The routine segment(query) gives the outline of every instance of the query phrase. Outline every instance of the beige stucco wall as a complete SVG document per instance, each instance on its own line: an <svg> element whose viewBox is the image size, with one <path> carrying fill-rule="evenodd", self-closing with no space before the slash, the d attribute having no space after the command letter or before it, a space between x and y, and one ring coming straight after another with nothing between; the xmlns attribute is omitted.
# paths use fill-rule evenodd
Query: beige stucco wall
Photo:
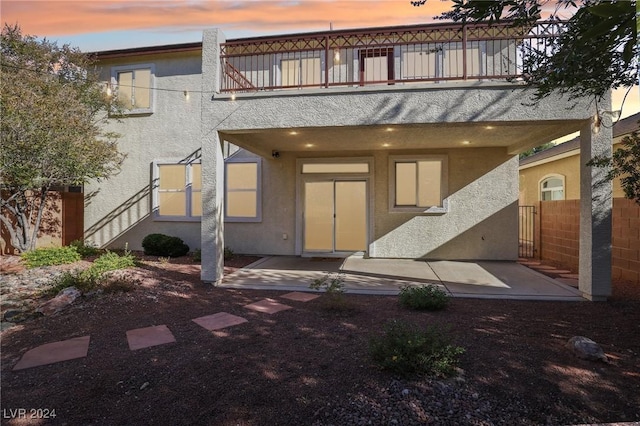
<svg viewBox="0 0 640 426"><path fill-rule="evenodd" d="M571 200L580 199L580 163L579 149L571 152L571 156L520 169L519 172L519 201L520 205L536 205L540 200L540 187L541 181L550 175L559 175L564 177L565 181L565 200ZM620 179L616 178L613 182L613 198L624 198L624 193L620 184ZM618 149L621 138L616 138L613 145L614 149Z"/></svg>
<svg viewBox="0 0 640 426"><path fill-rule="evenodd" d="M471 149L317 152L282 152L279 159L262 159L262 223L225 223L225 245L238 253L296 255L296 238L300 243L300 235L296 235L296 220L300 221L300 215L296 213L296 187L297 183L296 160L302 158L373 157L373 171L370 192L373 199L373 233L369 239L369 255L376 257L455 259L514 259L517 255L517 187L515 183L517 160L501 148ZM448 160L448 193L449 211L443 214L422 214L389 212L389 155L445 155ZM255 157L245 151L240 151L235 158Z"/></svg>
<svg viewBox="0 0 640 426"><path fill-rule="evenodd" d="M200 247L200 222L165 222L153 220L151 216L151 198L150 191L152 164L155 160L180 160L198 151L201 144L200 122L201 114L201 98L200 93L202 81L201 60L200 52L157 55L145 55L102 63L101 74L103 81L109 81L112 66L143 64L155 64L155 70L155 109L153 114L124 117L119 120L112 120L106 129L122 135L118 142L119 149L127 154L120 173L104 181L85 186L85 237L87 241L102 247L124 247L126 243L130 249L141 249L141 241L147 234L157 232L180 237L193 249ZM184 95L183 90L191 91L189 97Z"/></svg>
<svg viewBox="0 0 640 426"><path fill-rule="evenodd" d="M575 155L525 169L519 170L519 199L520 205L534 205L541 200L540 195L540 185L542 180L551 175L559 175L564 177L565 181L565 200L580 199L580 180L579 157L579 151L576 151Z"/></svg>

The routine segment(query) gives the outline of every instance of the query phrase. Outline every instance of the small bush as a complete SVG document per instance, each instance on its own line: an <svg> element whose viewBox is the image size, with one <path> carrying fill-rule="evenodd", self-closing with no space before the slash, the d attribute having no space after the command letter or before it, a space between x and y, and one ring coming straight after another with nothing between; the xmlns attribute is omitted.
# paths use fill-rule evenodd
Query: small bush
<svg viewBox="0 0 640 426"><path fill-rule="evenodd" d="M149 234L143 239L142 244L145 254L148 255L170 257L180 257L186 255L189 251L189 247L184 243L182 239L162 234Z"/></svg>
<svg viewBox="0 0 640 426"><path fill-rule="evenodd" d="M322 277L323 278L314 279L309 288L318 291L324 290L325 293L322 299L323 307L328 310L333 311L344 311L351 310L352 307L344 297L345 290L344 287L344 280L341 274L334 274L332 277L329 273Z"/></svg>
<svg viewBox="0 0 640 426"><path fill-rule="evenodd" d="M224 250L223 259L226 260L230 260L234 255L234 254L233 250L228 247L225 247Z"/></svg>
<svg viewBox="0 0 640 426"><path fill-rule="evenodd" d="M28 268L65 264L72 263L81 260L81 256L77 251L75 247L69 246L61 247L39 248L23 253L21 256Z"/></svg>
<svg viewBox="0 0 640 426"><path fill-rule="evenodd" d="M192 257L193 261L193 262L200 263L201 261L201 249L196 249L193 253Z"/></svg>
<svg viewBox="0 0 640 426"><path fill-rule="evenodd" d="M386 323L383 336L373 337L370 341L369 348L372 359L383 369L404 377L419 375L440 376L449 376L454 372L459 360L459 356L464 353L464 349L450 344L450 340L443 331L434 326L425 329L421 329L403 322L394 320Z"/></svg>
<svg viewBox="0 0 640 426"><path fill-rule="evenodd" d="M135 265L135 258L129 253L121 256L116 253L107 251L107 252L95 260L89 268L82 270L76 270L69 272L65 272L54 278L50 286L43 291L43 295L54 296L63 289L69 287L75 287L83 293L94 290L102 285L109 286L109 279L105 279L105 272L128 268Z"/></svg>
<svg viewBox="0 0 640 426"><path fill-rule="evenodd" d="M107 251L107 252L96 259L89 269L92 274L100 275L105 272L115 270L123 269L135 266L135 258L128 251L123 255L119 255L114 252Z"/></svg>
<svg viewBox="0 0 640 426"><path fill-rule="evenodd" d="M49 287L45 288L42 292L42 295L47 296L55 296L62 290L68 287L76 287L80 292L85 293L98 287L98 276L87 272L88 270L81 270L67 271L55 277L52 281Z"/></svg>
<svg viewBox="0 0 640 426"><path fill-rule="evenodd" d="M100 254L103 251L94 246L85 244L83 240L75 240L70 243L70 246L75 248L78 253L84 258Z"/></svg>
<svg viewBox="0 0 640 426"><path fill-rule="evenodd" d="M447 293L435 285L429 284L430 285L412 286L403 286L400 291L399 296L400 304L405 307L418 310L440 310L444 308L448 305L449 299Z"/></svg>

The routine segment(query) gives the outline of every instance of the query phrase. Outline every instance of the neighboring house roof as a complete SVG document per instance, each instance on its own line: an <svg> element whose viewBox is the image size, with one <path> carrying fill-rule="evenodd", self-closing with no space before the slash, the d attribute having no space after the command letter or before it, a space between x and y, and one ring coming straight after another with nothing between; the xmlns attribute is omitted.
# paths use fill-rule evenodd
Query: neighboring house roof
<svg viewBox="0 0 640 426"><path fill-rule="evenodd" d="M579 136L571 140L555 146L520 160L520 166L528 165L543 160L558 156L576 150L580 150L580 138ZM638 121L640 120L640 112L619 121L613 126L613 138L625 135L639 129Z"/></svg>
<svg viewBox="0 0 640 426"><path fill-rule="evenodd" d="M89 54L99 60L108 59L127 57L146 55L168 53L173 53L202 50L202 42L192 42L190 43L175 44L167 45L151 46L134 48L120 49L104 51L93 52Z"/></svg>

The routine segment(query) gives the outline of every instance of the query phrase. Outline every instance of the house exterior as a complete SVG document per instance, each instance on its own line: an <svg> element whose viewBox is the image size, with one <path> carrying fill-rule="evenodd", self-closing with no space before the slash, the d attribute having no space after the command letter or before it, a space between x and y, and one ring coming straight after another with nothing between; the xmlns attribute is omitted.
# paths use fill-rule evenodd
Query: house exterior
<svg viewBox="0 0 640 426"><path fill-rule="evenodd" d="M181 237L192 248L202 248L202 281L217 282L222 278L222 253L225 246L239 253L314 256L344 256L354 252L380 258L515 260L518 253L518 154L540 143L580 130L583 144L591 154L611 152L611 130L591 131L595 107L589 100L569 100L552 95L531 107L532 92L517 81L522 65L520 50L524 44L539 42L558 30L559 23L543 23L530 28L478 25L445 24L351 30L227 40L219 29L205 30L201 43L97 52L103 79L129 111L109 128L121 134L120 147L129 154L118 177L86 187L85 238L101 246L124 246L139 250L143 236L156 231ZM606 298L610 291L610 277L601 270L611 267L594 252L610 237L593 218L610 215L611 203L586 203L581 212L588 227L599 228L585 244L583 292L592 299ZM611 188L587 186L596 171L583 169L585 200L597 195L607 198Z"/></svg>
<svg viewBox="0 0 640 426"><path fill-rule="evenodd" d="M551 148L522 159L519 167L520 205L533 205L540 201L557 200L573 200L580 199L580 136L568 141L557 145ZM615 122L612 128L613 136L613 150L618 149L623 139L639 129L640 112ZM624 198L624 193L620 184L620 179L616 178L613 182L613 198Z"/></svg>
<svg viewBox="0 0 640 426"><path fill-rule="evenodd" d="M533 207L536 212L535 218L523 221L521 225L521 233L527 233L533 237L535 250L532 254L538 258L555 263L557 266L574 271L579 269L579 255L580 223L579 210L580 196L580 137L574 139L528 157L520 161L520 205ZM640 206L635 201L626 199L620 184L620 178L615 178L613 183L612 244L612 278L613 282L622 281L640 284ZM633 132L639 130L640 112L615 123L612 128L613 134L613 150L620 148L622 140ZM524 206L523 212L532 210Z"/></svg>

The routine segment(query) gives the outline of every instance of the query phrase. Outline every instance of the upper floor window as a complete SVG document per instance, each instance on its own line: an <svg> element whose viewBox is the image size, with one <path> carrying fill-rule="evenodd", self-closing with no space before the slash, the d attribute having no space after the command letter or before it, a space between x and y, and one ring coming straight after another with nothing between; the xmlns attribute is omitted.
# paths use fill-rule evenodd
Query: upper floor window
<svg viewBox="0 0 640 426"><path fill-rule="evenodd" d="M225 221L232 222L261 222L261 163L259 159L235 159L229 158L225 163Z"/></svg>
<svg viewBox="0 0 640 426"><path fill-rule="evenodd" d="M423 156L419 157L403 156L391 156L390 161L390 210L395 211L408 211L442 213L446 211L445 203L447 175L447 167L446 156Z"/></svg>
<svg viewBox="0 0 640 426"><path fill-rule="evenodd" d="M559 175L553 175L555 176L550 176L542 180L540 186L541 191L540 194L540 198L542 201L559 200L565 200L564 191L564 177Z"/></svg>
<svg viewBox="0 0 640 426"><path fill-rule="evenodd" d="M154 218L160 220L170 220L193 221L200 220L202 213L202 197L201 163L191 163L187 164L154 162L153 189L153 204Z"/></svg>
<svg viewBox="0 0 640 426"><path fill-rule="evenodd" d="M154 75L155 73L153 64L142 64L133 66L125 66L113 67L111 73L112 84L117 88L117 98L128 114L145 114L153 112L153 101Z"/></svg>

